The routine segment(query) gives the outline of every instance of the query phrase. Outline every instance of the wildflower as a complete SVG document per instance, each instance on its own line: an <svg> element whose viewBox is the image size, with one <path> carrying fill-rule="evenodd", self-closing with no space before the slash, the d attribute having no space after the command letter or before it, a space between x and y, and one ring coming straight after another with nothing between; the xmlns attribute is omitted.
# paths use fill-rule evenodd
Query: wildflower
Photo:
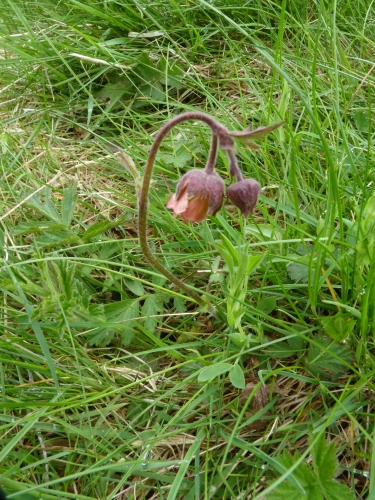
<svg viewBox="0 0 375 500"><path fill-rule="evenodd" d="M256 204L260 192L260 188L259 184L256 180L252 179L244 179L229 186L227 190L227 195L231 202L240 209L244 217L248 217L249 213L252 212Z"/></svg>
<svg viewBox="0 0 375 500"><path fill-rule="evenodd" d="M207 173L205 170L199 170L195 169L184 174L178 184L176 194L173 194L168 201L166 207L173 210L176 217L180 213L183 218L195 222L201 222L209 215L215 215L222 205L224 194L224 182L220 176L214 172Z"/></svg>

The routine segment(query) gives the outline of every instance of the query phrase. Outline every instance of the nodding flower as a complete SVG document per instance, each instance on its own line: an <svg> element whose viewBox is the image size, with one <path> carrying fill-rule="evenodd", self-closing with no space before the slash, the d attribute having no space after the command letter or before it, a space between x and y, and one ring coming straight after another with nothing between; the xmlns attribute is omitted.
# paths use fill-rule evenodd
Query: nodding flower
<svg viewBox="0 0 375 500"><path fill-rule="evenodd" d="M139 236L140 244L144 257L160 272L195 301L203 307L209 307L204 299L162 265L160 261L154 256L148 242L147 220L148 214L148 202L153 168L157 154L161 144L169 132L180 123L187 121L199 121L205 123L211 130L212 135L210 151L205 168L201 170L192 170L184 174L178 184L176 193L170 196L166 206L173 211L175 216L181 215L184 219L199 223L203 221L209 215L214 215L223 205L225 181L215 172L215 166L217 154L219 148L225 151L229 157L230 169L230 177L236 177L237 182L229 187L227 191L228 198L239 208L245 217L252 211L257 201L260 190L259 184L254 179L245 179L238 164L235 153L235 139L256 150L258 146L252 141L262 137L281 126L284 122L277 123L266 127L260 127L252 131L249 127L240 132L231 132L210 115L199 111L188 111L172 118L160 128L156 135L148 156L141 188L138 195L139 219Z"/></svg>
<svg viewBox="0 0 375 500"><path fill-rule="evenodd" d="M208 173L204 170L195 169L184 174L178 184L176 193L171 196L168 201L166 207L173 210L175 216L180 214L184 219L196 222L202 222L209 215L215 215L222 205L224 196L224 181L217 173L213 172Z"/></svg>
<svg viewBox="0 0 375 500"><path fill-rule="evenodd" d="M260 187L258 182L253 179L244 179L240 181L230 185L227 190L227 195L231 202L241 210L242 215L246 218L253 210L257 202L260 191Z"/></svg>

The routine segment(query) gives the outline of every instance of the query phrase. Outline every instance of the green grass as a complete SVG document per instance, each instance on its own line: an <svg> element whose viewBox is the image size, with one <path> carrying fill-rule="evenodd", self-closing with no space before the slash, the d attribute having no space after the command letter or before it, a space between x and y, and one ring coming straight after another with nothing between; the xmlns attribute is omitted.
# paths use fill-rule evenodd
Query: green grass
<svg viewBox="0 0 375 500"><path fill-rule="evenodd" d="M374 155L374 12L367 2L243 1L133 2L129 0L106 2L1 0L0 42L1 288L2 294L0 352L0 483L10 499L178 499L375 498L373 376L375 372L374 339L375 318ZM219 313L211 318L144 261L138 242L136 186L117 156L118 148L131 156L141 175L157 129L171 117L187 110L207 111L232 131L285 120L285 125L267 137L256 154L238 143L236 153L245 176L257 179L264 189L254 214L245 222L230 204L201 224L186 224L164 207L169 193L186 169L204 167L211 137L207 127L190 122L180 126L165 140L157 159L149 209L149 241L160 261L201 296L208 296ZM233 259L264 256L245 282L241 325L249 343L238 347L232 342L226 320L239 297L230 295L236 270L227 265L220 241L229 241ZM217 160L217 170L229 185L229 165L222 151ZM241 390L242 373L248 386Z"/></svg>

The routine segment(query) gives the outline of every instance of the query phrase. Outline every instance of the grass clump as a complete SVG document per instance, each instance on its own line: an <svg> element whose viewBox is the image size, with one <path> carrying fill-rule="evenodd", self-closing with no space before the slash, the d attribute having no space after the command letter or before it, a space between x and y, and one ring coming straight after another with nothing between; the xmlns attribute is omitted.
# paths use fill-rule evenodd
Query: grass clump
<svg viewBox="0 0 375 500"><path fill-rule="evenodd" d="M349 3L263 2L197 2L179 6L174 2L78 2L23 2L2 0L0 48L1 136L1 288L3 296L0 347L1 406L0 483L9 498L77 499L152 498L180 499L284 498L373 498L373 398L375 298L373 221L374 217L373 91L374 17L366 2ZM137 176L141 176L156 132L172 117L187 110L208 112L230 130L239 132L250 124L255 128L285 120L285 125L262 142L260 154L238 146L238 159L245 177L257 179L263 190L253 215L246 222L229 203L202 224L185 223L164 208L177 180L192 168L203 168L209 152L210 130L190 122L176 128L164 141L157 156L148 209L148 242L162 264L197 295L209 298L219 316L209 317L189 298L145 262L138 241ZM219 152L216 171L226 179L230 173L226 156ZM242 343L233 335L238 325L231 314L238 305ZM135 164L131 173L123 166L129 156ZM245 280L241 268L252 271Z"/></svg>

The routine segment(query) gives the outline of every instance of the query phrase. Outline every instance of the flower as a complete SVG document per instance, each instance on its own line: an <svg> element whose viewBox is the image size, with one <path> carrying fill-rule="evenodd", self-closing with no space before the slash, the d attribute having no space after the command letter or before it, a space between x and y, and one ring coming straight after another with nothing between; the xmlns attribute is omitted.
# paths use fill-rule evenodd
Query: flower
<svg viewBox="0 0 375 500"><path fill-rule="evenodd" d="M173 210L176 217L180 213L183 218L195 222L201 222L209 215L215 215L222 205L224 194L224 181L216 172L208 173L204 170L195 169L184 174L178 184L176 194L173 194L168 201L166 207Z"/></svg>
<svg viewBox="0 0 375 500"><path fill-rule="evenodd" d="M253 211L253 209L256 204L260 192L260 188L259 184L256 180L252 179L244 179L229 186L227 190L227 195L231 202L240 209L244 217L248 217L249 213Z"/></svg>

